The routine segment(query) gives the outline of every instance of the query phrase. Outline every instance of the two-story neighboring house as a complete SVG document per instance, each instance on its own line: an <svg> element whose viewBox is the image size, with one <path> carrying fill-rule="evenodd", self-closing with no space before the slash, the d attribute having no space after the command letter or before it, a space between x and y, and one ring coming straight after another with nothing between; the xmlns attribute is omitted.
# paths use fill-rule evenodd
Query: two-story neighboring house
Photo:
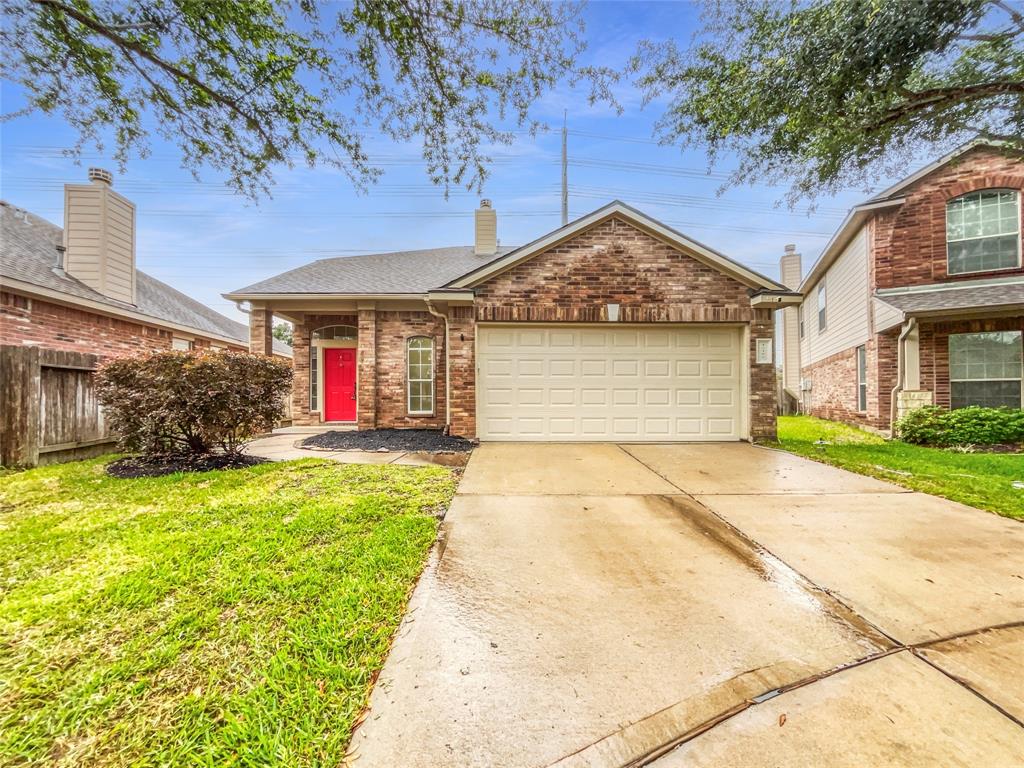
<svg viewBox="0 0 1024 768"><path fill-rule="evenodd" d="M992 144L976 141L942 158L853 209L803 280L799 254L789 245L780 263L782 282L803 294L802 304L783 310L783 380L786 394L799 402L801 410L817 416L884 429L908 409L927 404L956 408L970 405L1023 407L1024 268L1022 264L1022 197L1024 193L1024 162Z"/></svg>

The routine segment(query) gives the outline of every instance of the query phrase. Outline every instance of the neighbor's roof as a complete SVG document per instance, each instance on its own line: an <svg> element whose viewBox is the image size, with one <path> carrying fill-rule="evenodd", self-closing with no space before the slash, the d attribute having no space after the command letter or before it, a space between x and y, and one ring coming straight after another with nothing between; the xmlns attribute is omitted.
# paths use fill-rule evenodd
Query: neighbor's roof
<svg viewBox="0 0 1024 768"><path fill-rule="evenodd" d="M393 252L366 255L321 259L232 292L225 296L232 297L259 294L351 294L396 295L423 294L446 285L457 278L494 260L495 255L475 256L473 246L455 246L442 248ZM499 256L513 249L508 247L498 248Z"/></svg>
<svg viewBox="0 0 1024 768"><path fill-rule="evenodd" d="M638 210L619 201L614 201L524 246L499 248L496 255L476 256L472 246L463 246L322 259L226 294L227 298L238 299L271 295L334 295L413 296L448 288L468 288L531 257L536 254L613 215L618 215L685 250L700 260L731 274L750 286L762 289L788 291L785 287L712 249L662 224Z"/></svg>
<svg viewBox="0 0 1024 768"><path fill-rule="evenodd" d="M108 307L112 310L146 316L156 321L185 327L198 333L229 339L247 347L249 340L249 330L245 324L231 320L140 270L136 271L136 306L109 298L71 276L54 271L56 248L63 240L63 230L48 221L4 201L0 201L0 277L6 281L18 281L42 289L67 295L71 300L76 299ZM275 340L274 352L283 355L291 355L291 347Z"/></svg>
<svg viewBox="0 0 1024 768"><path fill-rule="evenodd" d="M908 176L864 202L853 207L835 233L826 245L818 259L801 282L799 289L801 293L805 293L812 288L817 281L838 257L859 229L877 211L902 205L905 199L900 195L916 182L969 152L980 147L996 148L1003 145L1001 141L981 139L975 139L961 146Z"/></svg>
<svg viewBox="0 0 1024 768"><path fill-rule="evenodd" d="M997 311L1003 309L1024 306L1024 280L1016 279L1012 282L1006 282L984 285L963 285L934 289L909 291L898 293L888 292L876 294L878 299L908 315L921 315L983 309Z"/></svg>

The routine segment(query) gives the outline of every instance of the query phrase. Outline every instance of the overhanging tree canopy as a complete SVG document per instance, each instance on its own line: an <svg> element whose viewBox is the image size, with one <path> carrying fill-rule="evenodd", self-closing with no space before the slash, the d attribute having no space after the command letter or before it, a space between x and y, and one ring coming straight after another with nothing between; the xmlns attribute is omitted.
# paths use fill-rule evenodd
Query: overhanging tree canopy
<svg viewBox="0 0 1024 768"><path fill-rule="evenodd" d="M269 191L274 166L299 162L337 167L361 188L380 175L365 147L366 135L375 129L394 141L419 140L429 176L436 184L478 187L486 174L486 146L512 139L500 126L505 119L533 128L528 109L540 95L562 78L587 80L593 97L609 98L607 70L576 67L582 48L580 9L576 3L539 0L359 0L343 5L322 5L316 0L149 0L143 4L111 0L0 0L4 54L0 74L26 89L28 108L62 116L80 135L75 151L112 134L118 161L147 151L150 126L180 147L184 165L194 171L206 165L225 173L230 186L253 198Z"/></svg>
<svg viewBox="0 0 1024 768"><path fill-rule="evenodd" d="M666 143L707 146L713 159L725 152L736 152L741 159L733 184L758 178L772 183L791 182L790 202L870 182L879 171L898 172L909 155L926 148L931 153L977 136L999 139L1010 154L1024 152L1024 6L1009 0L824 0L784 3L777 0L721 0L708 9L705 28L693 46L684 51L674 43L646 43L633 63L648 98L667 96L671 101L657 128Z"/></svg>

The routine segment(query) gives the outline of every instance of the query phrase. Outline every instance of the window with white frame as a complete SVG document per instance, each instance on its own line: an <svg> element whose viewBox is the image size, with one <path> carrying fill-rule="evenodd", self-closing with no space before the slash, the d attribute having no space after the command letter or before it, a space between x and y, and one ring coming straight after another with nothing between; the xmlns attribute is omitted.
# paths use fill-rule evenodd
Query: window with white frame
<svg viewBox="0 0 1024 768"><path fill-rule="evenodd" d="M412 415L428 415L434 413L434 341L427 337L412 337L407 342L407 394L408 413Z"/></svg>
<svg viewBox="0 0 1024 768"><path fill-rule="evenodd" d="M179 351L188 351L192 350L194 346L194 342L189 339L178 337L172 337L172 350Z"/></svg>
<svg viewBox="0 0 1024 768"><path fill-rule="evenodd" d="M827 315L826 308L827 304L826 285L823 280L818 286L817 291L818 325L818 331L821 332L825 330L827 326Z"/></svg>
<svg viewBox="0 0 1024 768"><path fill-rule="evenodd" d="M857 384L857 410L861 412L866 412L867 408L867 371L866 346L862 345L856 348Z"/></svg>
<svg viewBox="0 0 1024 768"><path fill-rule="evenodd" d="M947 271L950 275L1012 268L1020 266L1020 207L1019 194L1012 190L985 190L964 195L948 202L946 209Z"/></svg>
<svg viewBox="0 0 1024 768"><path fill-rule="evenodd" d="M1022 400L1022 370L1024 366L1024 353L1021 330L949 335L949 373L951 389L951 408L958 408L974 405L990 407L1004 407L1019 408L1024 407Z"/></svg>

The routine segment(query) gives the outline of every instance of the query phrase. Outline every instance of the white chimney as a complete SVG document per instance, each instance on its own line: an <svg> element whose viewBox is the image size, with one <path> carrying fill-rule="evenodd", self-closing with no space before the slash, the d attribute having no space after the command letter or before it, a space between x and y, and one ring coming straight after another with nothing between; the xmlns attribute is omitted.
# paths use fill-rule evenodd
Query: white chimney
<svg viewBox="0 0 1024 768"><path fill-rule="evenodd" d="M782 309L783 361L783 386L799 398L801 386L801 365L799 325L799 319L802 306L790 306ZM780 260L780 282L788 288L795 291L799 288L802 276L801 255L796 252L796 246L788 243L784 248L784 254Z"/></svg>
<svg viewBox="0 0 1024 768"><path fill-rule="evenodd" d="M130 201L112 190L113 177L108 171L91 167L88 172L89 184L66 184L64 198L64 268L67 273L106 296L130 304L136 304L135 244L135 207Z"/></svg>
<svg viewBox="0 0 1024 768"><path fill-rule="evenodd" d="M497 251L497 244L496 213L491 205L491 200L483 199L475 213L475 255L495 255Z"/></svg>

